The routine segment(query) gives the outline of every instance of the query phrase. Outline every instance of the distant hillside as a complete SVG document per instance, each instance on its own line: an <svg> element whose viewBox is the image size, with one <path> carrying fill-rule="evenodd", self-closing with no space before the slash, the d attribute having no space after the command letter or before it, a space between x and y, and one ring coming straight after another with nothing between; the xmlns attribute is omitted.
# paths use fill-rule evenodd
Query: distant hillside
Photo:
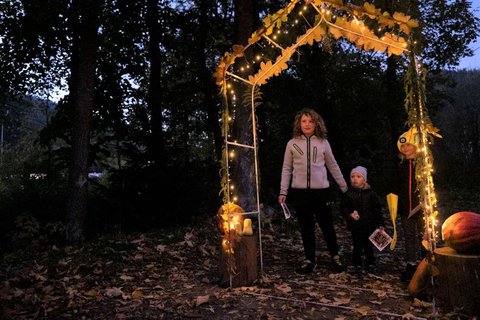
<svg viewBox="0 0 480 320"><path fill-rule="evenodd" d="M12 99L3 103L0 114L0 129L3 134L3 146L12 146L18 144L24 138L36 133L46 126L56 109L56 104L50 101L29 96Z"/></svg>

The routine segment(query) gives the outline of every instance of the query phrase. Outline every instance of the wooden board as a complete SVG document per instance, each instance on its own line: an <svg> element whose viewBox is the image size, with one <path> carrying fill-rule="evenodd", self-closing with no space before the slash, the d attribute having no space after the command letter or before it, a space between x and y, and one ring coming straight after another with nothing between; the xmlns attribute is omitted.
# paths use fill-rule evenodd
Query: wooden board
<svg viewBox="0 0 480 320"><path fill-rule="evenodd" d="M257 255L257 241L255 235L249 236L243 235L239 241L235 242L234 247L234 255L233 253L236 269L236 274L232 274L232 282L231 286L234 287L249 286L258 278ZM228 255L221 248L220 271L220 285L226 287L230 287L230 274L227 267L227 263Z"/></svg>
<svg viewBox="0 0 480 320"><path fill-rule="evenodd" d="M472 316L480 316L480 255L458 253L453 249L449 247L435 249L435 259L440 273L437 278L437 297L439 301L439 305L446 311L457 311L464 314Z"/></svg>

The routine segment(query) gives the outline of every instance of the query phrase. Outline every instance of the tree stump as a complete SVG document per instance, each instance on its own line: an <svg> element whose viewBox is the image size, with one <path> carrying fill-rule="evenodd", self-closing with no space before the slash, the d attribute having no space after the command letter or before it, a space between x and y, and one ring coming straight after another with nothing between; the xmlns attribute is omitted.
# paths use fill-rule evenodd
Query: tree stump
<svg viewBox="0 0 480 320"><path fill-rule="evenodd" d="M436 263L439 270L439 274L437 278L437 296L439 300L439 305L443 307L446 311L457 311L464 314L474 316L480 316L480 255L472 254L462 254L458 253L453 249L449 247L443 247L435 250Z"/></svg>
<svg viewBox="0 0 480 320"><path fill-rule="evenodd" d="M241 237L239 241L235 241L233 247L234 251L233 256L236 268L236 273L231 275L232 279L231 287L249 286L258 278L257 259L257 242L255 234L250 236L244 235ZM221 248L220 272L221 276L220 285L226 287L230 287L230 274L228 268L228 254Z"/></svg>

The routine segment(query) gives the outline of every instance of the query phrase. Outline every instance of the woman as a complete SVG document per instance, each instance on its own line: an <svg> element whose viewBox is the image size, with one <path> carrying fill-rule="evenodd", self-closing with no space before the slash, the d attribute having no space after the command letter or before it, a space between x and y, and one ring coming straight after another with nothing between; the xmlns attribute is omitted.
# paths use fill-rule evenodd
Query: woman
<svg viewBox="0 0 480 320"><path fill-rule="evenodd" d="M285 203L290 186L290 194L296 206L296 210L304 247L305 261L295 271L301 274L311 273L316 268L315 247L315 222L317 222L322 231L335 271L342 271L343 269L338 252L337 238L333 224L331 209L328 203L329 183L327 176L327 168L342 191L346 192L348 188L327 140L327 129L321 116L312 109L302 109L296 116L294 122L293 138L287 143L282 170L279 203Z"/></svg>

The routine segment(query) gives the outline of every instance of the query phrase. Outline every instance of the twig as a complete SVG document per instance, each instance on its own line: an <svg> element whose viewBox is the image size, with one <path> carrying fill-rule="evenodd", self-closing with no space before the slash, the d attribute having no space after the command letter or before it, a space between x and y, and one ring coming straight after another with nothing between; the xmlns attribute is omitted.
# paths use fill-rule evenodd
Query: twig
<svg viewBox="0 0 480 320"><path fill-rule="evenodd" d="M375 293L380 290L371 289L356 287L349 286L343 285L336 285L326 282L316 282L315 284L321 285L323 286L327 286L335 288L339 288L355 290L366 291ZM403 293L393 292L389 292L392 293L398 296L403 296L407 297L410 295Z"/></svg>

